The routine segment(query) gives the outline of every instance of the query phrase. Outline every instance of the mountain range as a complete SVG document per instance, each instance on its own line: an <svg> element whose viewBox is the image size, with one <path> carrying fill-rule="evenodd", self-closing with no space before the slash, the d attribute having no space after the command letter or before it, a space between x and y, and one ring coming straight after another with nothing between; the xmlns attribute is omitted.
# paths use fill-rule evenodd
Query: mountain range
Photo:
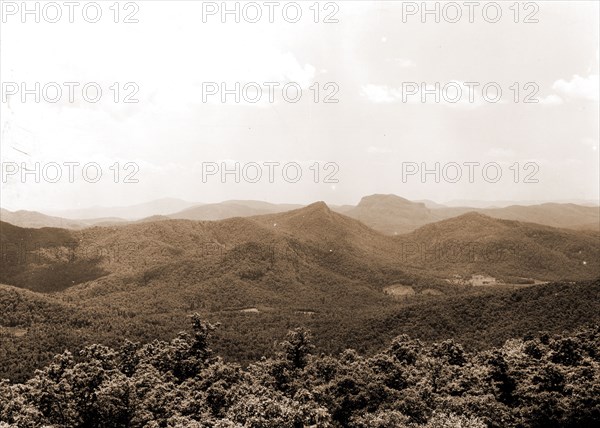
<svg viewBox="0 0 600 428"><path fill-rule="evenodd" d="M468 276L479 273L503 277L523 277L541 280L592 279L600 275L598 268L600 237L598 232L564 229L526 222L498 219L475 212L428 224L406 234L387 237L355 218L337 213L321 201L302 208L278 213L213 221L171 220L148 221L74 230L59 228L21 228L1 221L0 238L3 244L3 259L13 263L6 263L0 281L38 291L56 291L97 278L118 278L124 283L139 275L153 274L162 269L181 269L183 265L198 265L211 271L205 277L212 278L225 266L224 275L236 272L240 278L255 276L259 279L299 277L298 269L306 269L305 275L342 276L344 281L364 280L372 285L384 285L391 281L417 282L421 280L442 282L453 275ZM408 204L426 212L424 204ZM248 261L250 267L244 272L244 261Z"/></svg>
<svg viewBox="0 0 600 428"><path fill-rule="evenodd" d="M4 209L0 209L0 220L18 226L28 228L36 228L53 227L71 229L81 229L95 225L103 225L114 224L124 222L124 219L114 218L98 218L85 220L51 216L39 212L22 210L16 211L11 211Z"/></svg>
<svg viewBox="0 0 600 428"><path fill-rule="evenodd" d="M79 229L51 228L23 228L0 221L1 270L0 307L0 325L8 341L0 353L0 367L19 367L13 376L25 376L26 369L47 361L49 353L78 347L88 341L117 345L125 338L142 341L169 338L183 327L192 311L200 313L204 319L221 324L217 349L228 358L242 362L255 360L271 349L273 337L281 336L291 325L306 325L318 334L320 350L338 353L351 343L359 352L374 348L392 333L417 332L419 337L437 337L448 329L465 331L467 341L482 346L490 342L467 327L477 322L477 305L506 305L511 291L525 286L509 285L523 279L539 282L563 280L563 284L600 278L600 234L517 221L497 219L473 212L428 224L409 233L393 236L382 234L357 219L334 211L321 201L305 207L275 213L208 221L163 218ZM454 280L477 274L491 276L506 283L475 288ZM510 325L494 333L494 320L485 318L495 342L510 337ZM429 324L420 325L423 312L435 317L441 333L432 332ZM571 310L562 314L556 328L574 323ZM409 298L390 295L389 288L409 291ZM461 302L469 305L469 316L457 317ZM588 303L576 317L589 316L595 305ZM533 307L536 293L530 293L526 307ZM511 315L510 308L503 307L503 316ZM447 311L455 315L446 324ZM20 364L25 352L29 363ZM568 302L577 298L569 292ZM528 314L511 314L521 319ZM416 209L428 209L416 203Z"/></svg>
<svg viewBox="0 0 600 428"><path fill-rule="evenodd" d="M494 218L535 223L554 227L569 228L583 230L600 230L600 207L569 204L546 203L538 205L516 205L498 208L448 207L433 204L429 201L413 202L395 195L371 195L363 198L355 208L345 212L345 214L358 219L376 230L389 235L403 234L414 230L421 226L438 221L454 217L470 212L477 212Z"/></svg>
<svg viewBox="0 0 600 428"><path fill-rule="evenodd" d="M83 219L90 220L101 218L114 218L131 221L137 220L156 215L165 215L186 209L192 206L202 205L175 198L163 198L143 203L129 206L119 207L107 207L97 206L79 209L61 210L47 212L51 215L70 219L79 220Z"/></svg>
<svg viewBox="0 0 600 428"><path fill-rule="evenodd" d="M356 206L331 206L332 210L359 220L370 227L384 234L395 235L407 233L427 224L461 215L470 212L477 212L494 218L535 223L554 227L600 231L600 207L565 203L546 203L531 205L512 205L499 208L453 207L446 206L430 201L411 201L395 195L373 195L364 197ZM139 221L145 222L169 219L181 219L201 221L210 220L219 220L236 217L248 217L289 211L303 206L299 204L274 204L262 201L236 200L210 204L196 204L176 199L164 199L129 207L94 208L64 212L55 212L52 216L33 211L21 211L13 212L3 209L0 215L0 220L19 226L32 228L49 227L60 227L72 229L80 229L96 225L104 226L128 223Z"/></svg>

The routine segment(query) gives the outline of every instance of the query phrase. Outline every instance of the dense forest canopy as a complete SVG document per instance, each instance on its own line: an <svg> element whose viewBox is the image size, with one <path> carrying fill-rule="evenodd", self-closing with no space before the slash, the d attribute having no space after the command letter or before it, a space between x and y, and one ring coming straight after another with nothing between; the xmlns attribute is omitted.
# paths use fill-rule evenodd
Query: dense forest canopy
<svg viewBox="0 0 600 428"><path fill-rule="evenodd" d="M474 353L466 352L458 342L447 340L427 345L406 335L397 336L382 352L363 357L351 349L334 356L315 354L310 332L300 328L290 331L273 356L259 360L245 368L224 361L211 350L211 336L217 326L201 321L199 315L193 315L191 332L183 332L170 341L155 341L145 344L127 342L117 350L101 345L87 346L76 355L64 351L23 385L0 381L0 426L25 428L45 426L62 427L246 427L266 428L335 427L377 428L398 427L458 428L511 427L595 427L600 419L600 327L591 327L566 335L551 336L545 333L509 340L501 347Z"/></svg>

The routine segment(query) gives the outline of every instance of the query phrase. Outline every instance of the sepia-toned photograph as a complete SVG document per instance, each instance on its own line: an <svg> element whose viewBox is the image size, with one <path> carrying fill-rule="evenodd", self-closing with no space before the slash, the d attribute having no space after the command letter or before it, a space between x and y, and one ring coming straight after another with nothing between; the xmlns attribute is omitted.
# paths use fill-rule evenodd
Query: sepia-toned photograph
<svg viewBox="0 0 600 428"><path fill-rule="evenodd" d="M596 0L412 1L390 0L205 1L197 0L0 1L0 428L600 428L600 3Z"/></svg>

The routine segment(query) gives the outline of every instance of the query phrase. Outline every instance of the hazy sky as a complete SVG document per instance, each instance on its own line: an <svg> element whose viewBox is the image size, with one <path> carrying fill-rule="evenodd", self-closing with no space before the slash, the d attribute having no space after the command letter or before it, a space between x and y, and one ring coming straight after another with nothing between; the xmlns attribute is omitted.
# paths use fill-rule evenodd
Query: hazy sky
<svg viewBox="0 0 600 428"><path fill-rule="evenodd" d="M302 16L296 24L283 19L283 1L275 10L271 24L265 2L257 2L264 17L256 24L243 21L254 17L257 8L240 3L241 23L234 22L235 16L208 15L213 3L196 1L122 1L118 21L131 14L139 23L114 23L113 1L101 2L102 18L94 24L82 18L82 1L70 24L66 7L59 22L52 24L56 10L40 1L40 24L32 14L24 17L4 0L0 36L2 166L1 206L10 209L53 209L134 204L166 196L200 202L243 199L304 203L322 200L332 204L356 203L364 194L393 193L412 199L548 200L599 199L598 2L536 2L539 9L521 4L517 23L510 2L502 2L502 17L493 24L495 10L476 8L470 23L468 9L460 1L462 19L452 24L457 9L440 3L440 23L434 15L408 14L418 2L321 2L317 24L311 2L301 2ZM233 94L222 104L220 94L208 96L206 82L225 83L228 88L255 82L263 87L261 102L235 102ZM225 162L247 167L237 184L234 175L202 175L202 171ZM410 96L411 82L434 91L436 82L447 89L436 104L433 92L422 102L420 92ZM81 166L93 163L100 167L103 175L96 184L84 181ZM32 90L38 81L46 90L37 104L32 93L22 102L21 83ZM38 184L33 174L21 176L21 163L32 169L37 162L44 169ZM302 88L302 97L296 104L283 99L281 87L293 81L287 99L295 97L295 88ZM83 99L81 88L91 82L88 97L94 98L96 85L102 89L102 98L96 103ZM440 183L432 173L423 178L414 168L432 168L440 162ZM271 103L264 82L279 82ZM75 82L73 103L63 82ZM73 184L69 182L67 162L75 162ZM126 175L135 170L137 164L136 183L124 183ZM123 103L123 98L136 90L137 103ZM268 162L279 162L270 184ZM261 165L262 179L252 184L256 171L254 163ZM62 177L52 184L56 171L52 162L60 164ZM62 98L54 103L56 85L63 87ZM497 86L503 91L499 102L492 102ZM293 21L295 9L288 6L286 18ZM465 162L474 162L472 182ZM481 166L494 163L484 179ZM475 85L471 101L465 81ZM463 89L462 97L455 101L456 87ZM93 20L95 8L87 8L87 17ZM303 176L292 184L298 166ZM493 183L498 165L503 177ZM285 179L281 171L284 163L289 166ZM121 171L115 184L115 162ZM328 95L339 103L323 103ZM257 95L250 85L245 96ZM463 178L456 180L457 163ZM85 177L94 180L93 167ZM524 103L527 96L540 102ZM527 16L538 23L523 23ZM486 98L481 88L489 83Z"/></svg>

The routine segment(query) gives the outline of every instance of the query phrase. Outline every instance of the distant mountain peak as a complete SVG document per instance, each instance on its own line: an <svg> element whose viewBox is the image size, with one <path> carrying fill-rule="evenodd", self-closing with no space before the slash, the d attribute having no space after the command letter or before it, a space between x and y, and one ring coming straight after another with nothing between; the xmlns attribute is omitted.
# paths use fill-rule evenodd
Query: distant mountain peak
<svg viewBox="0 0 600 428"><path fill-rule="evenodd" d="M483 220L497 220L492 217L482 213L474 211L470 211L466 213L455 217L455 219L464 219Z"/></svg>
<svg viewBox="0 0 600 428"><path fill-rule="evenodd" d="M430 224L433 226L438 225L440 226L445 225L466 225L470 223L472 224L475 223L479 225L499 225L505 223L505 221L487 215L479 212L473 211L469 211L469 212L434 223ZM430 226L427 225L423 227Z"/></svg>
<svg viewBox="0 0 600 428"><path fill-rule="evenodd" d="M370 206L383 202L387 203L404 204L409 204L422 205L424 204L413 202L407 199L401 197L394 194L373 194L362 198L358 205L363 207Z"/></svg>
<svg viewBox="0 0 600 428"><path fill-rule="evenodd" d="M414 233L418 234L421 232L433 233L436 235L450 236L451 233L459 233L465 236L474 235L482 232L489 233L498 233L502 230L516 229L520 223L516 221L504 220L496 218L475 211L471 211L460 215L436 222L427 224L417 229Z"/></svg>
<svg viewBox="0 0 600 428"><path fill-rule="evenodd" d="M422 202L414 202L393 194L376 194L363 197L360 202L354 209L348 210L345 214L364 223L376 230L383 233L396 235L411 231L422 225L435 221L437 218L432 214L430 209Z"/></svg>
<svg viewBox="0 0 600 428"><path fill-rule="evenodd" d="M331 212L330 208L328 206L325 202L321 201L319 201L311 204L304 208L305 210L318 211L318 210L327 212L327 213Z"/></svg>
<svg viewBox="0 0 600 428"><path fill-rule="evenodd" d="M324 201L318 201L307 206L293 211L288 212L294 217L299 217L303 219L310 219L310 221L315 221L319 222L324 221L332 221L334 217L334 213ZM284 217L287 213L283 213Z"/></svg>
<svg viewBox="0 0 600 428"><path fill-rule="evenodd" d="M299 227L306 231L321 233L330 228L335 224L339 223L343 217L330 209L326 203L320 201L311 204L307 206L286 212L255 217L260 220L268 219L279 226L287 225L293 227Z"/></svg>

